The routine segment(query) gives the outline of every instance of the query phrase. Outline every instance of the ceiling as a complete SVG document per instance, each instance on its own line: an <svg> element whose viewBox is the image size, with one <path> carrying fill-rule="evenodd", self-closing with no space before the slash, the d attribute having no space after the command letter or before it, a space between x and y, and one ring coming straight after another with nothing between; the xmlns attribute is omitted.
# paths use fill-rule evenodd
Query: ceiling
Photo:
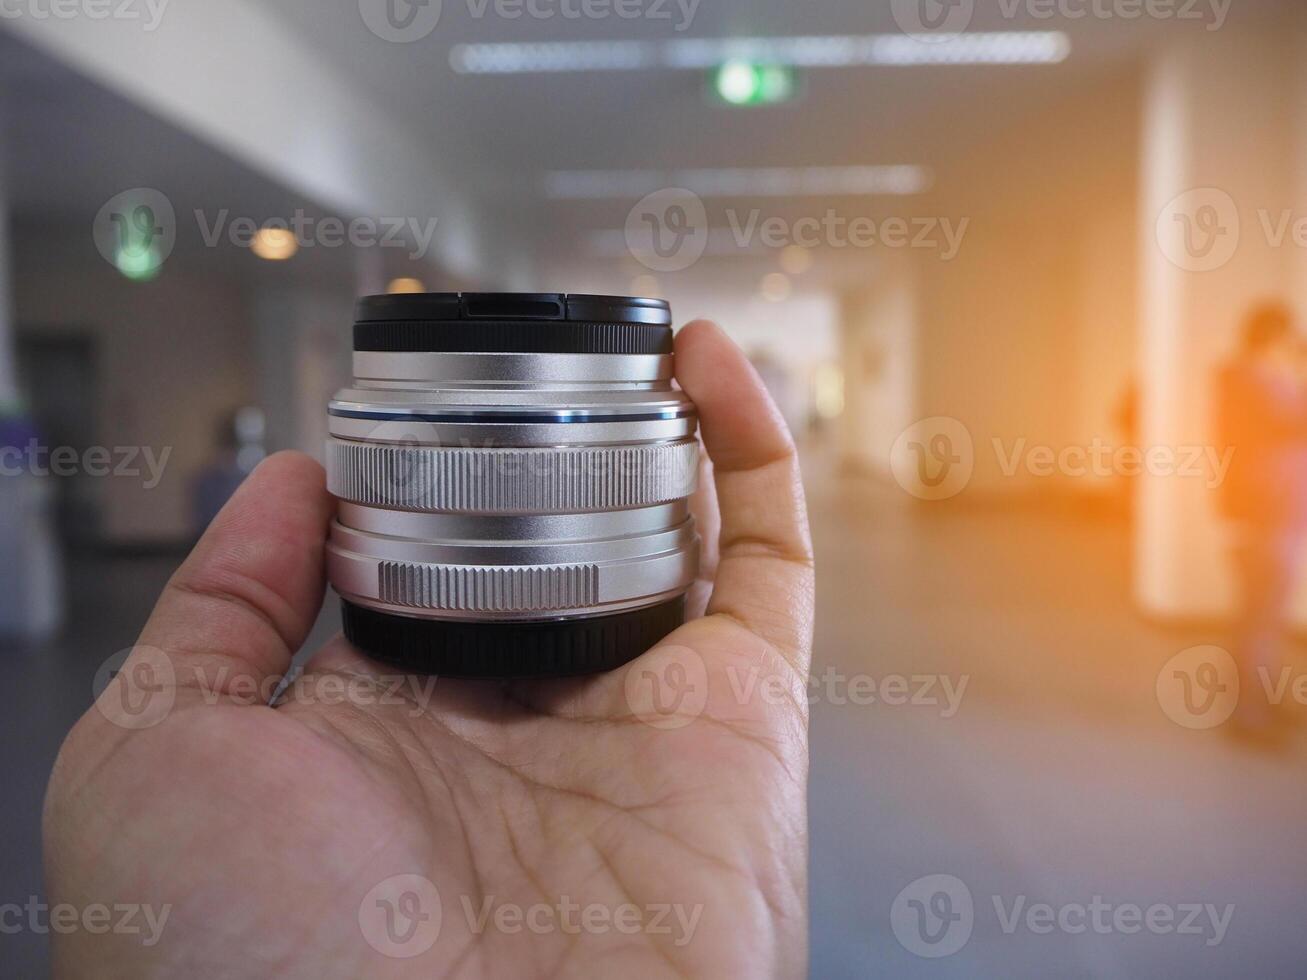
<svg viewBox="0 0 1307 980"><path fill-rule="evenodd" d="M501 221L538 235L543 228L580 236L621 226L631 201L548 202L542 191L550 170L921 164L938 173L969 148L1020 120L1135 66L1158 37L1205 29L1202 24L1155 20L1002 18L998 1L979 0L971 30L1065 30L1073 39L1070 59L1059 65L1010 67L868 67L804 70L797 100L767 108L726 108L707 99L703 72L662 70L486 76L456 74L449 65L450 48L457 43L746 36L894 33L890 3L701 0L690 28L680 35L664 20L502 18L479 0L444 0L439 25L429 37L412 44L387 43L365 28L357 0L277 0L266 5L299 38L423 141L457 182ZM124 186L176 187L179 214L218 199L247 214L282 214L303 203L292 192L0 32L0 99L11 195L18 214L82 221ZM1226 31L1254 24L1285 6L1275 0L1241 0L1229 9ZM1091 0L1064 0L1085 7Z"/></svg>
<svg viewBox="0 0 1307 980"><path fill-rule="evenodd" d="M440 23L431 36L412 44L391 44L370 34L359 17L357 0L280 0L275 11L377 97L427 135L434 149L463 163L469 178L507 193L534 194L539 173L548 169L764 166L937 161L956 147L1091 82L1097 75L1131 61L1160 35L1204 30L1200 23L1083 19L1074 21L1000 17L1000 0L980 0L971 30L1066 30L1073 38L1073 52L1064 64L1049 66L812 69L804 72L802 97L782 106L748 109L725 108L704 99L705 77L700 72L663 70L493 76L456 74L449 66L449 51L457 43L746 36L897 33L889 2L849 0L797 3L787 0L702 0L690 28L679 36L668 23L645 20L506 19L472 13L484 0L444 0ZM1234 3L1223 30L1249 23L1281 5L1273 0ZM1063 0L1079 7L1104 0Z"/></svg>
<svg viewBox="0 0 1307 980"><path fill-rule="evenodd" d="M800 97L790 103L766 108L729 108L705 98L705 72L664 70L505 75L463 75L450 69L450 49L459 43L621 40L662 40L678 36L705 37L897 33L890 1L702 0L690 28L679 36L667 21L501 18L479 0L444 0L439 23L432 35L412 44L387 43L365 29L355 0L281 0L275 9L294 29L426 138L468 189L553 242L574 241L596 229L620 229L633 201L544 201L544 178L550 170L705 168L918 163L938 173L976 144L1122 72L1135 71L1149 47L1168 35L1204 31L1203 23L1148 20L1003 18L999 0L978 0L970 30L1064 30L1072 37L1072 55L1061 65L1028 66L811 69L802 72ZM1235 0L1222 30L1253 26L1286 6L1276 0ZM808 213L837 201L798 202ZM1105 0L1064 0L1076 10Z"/></svg>

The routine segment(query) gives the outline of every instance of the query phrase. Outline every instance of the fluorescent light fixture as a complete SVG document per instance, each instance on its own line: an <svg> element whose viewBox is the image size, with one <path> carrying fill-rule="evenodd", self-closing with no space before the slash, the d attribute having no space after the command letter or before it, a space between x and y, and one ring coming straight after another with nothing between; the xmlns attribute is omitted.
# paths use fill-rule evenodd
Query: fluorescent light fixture
<svg viewBox="0 0 1307 980"><path fill-rule="evenodd" d="M729 227L709 228L703 255L714 258L774 258L779 250L754 238L742 244L739 239L739 232ZM588 253L598 258L629 258L633 253L624 229L602 229L589 232L584 239ZM632 295L643 295L638 290Z"/></svg>
<svg viewBox="0 0 1307 980"><path fill-rule="evenodd" d="M494 43L456 45L451 51L450 60L455 72L467 74L505 74L535 72L556 72L628 70L658 67L657 46L644 42L602 41L598 42Z"/></svg>
<svg viewBox="0 0 1307 980"><path fill-rule="evenodd" d="M590 171L554 171L546 175L545 192L549 199L566 200L639 198L660 188L674 187L687 189L703 197L770 197L908 195L923 193L931 185L931 175L926 168L915 165L867 165L795 167L704 169L670 171L634 170Z"/></svg>
<svg viewBox="0 0 1307 980"><path fill-rule="evenodd" d="M1010 32L967 33L923 39L901 34L752 38L687 38L658 42L619 41L458 44L451 49L450 62L455 71L464 74L498 74L669 69L712 69L735 60L801 67L1055 64L1068 58L1071 47L1069 35L1059 31L1014 31Z"/></svg>
<svg viewBox="0 0 1307 980"><path fill-rule="evenodd" d="M1011 33L962 34L925 42L906 36L890 35L877 38L872 46L870 64L907 66L928 64L977 65L1047 64L1061 62L1070 55L1070 38L1062 32L1009 32Z"/></svg>

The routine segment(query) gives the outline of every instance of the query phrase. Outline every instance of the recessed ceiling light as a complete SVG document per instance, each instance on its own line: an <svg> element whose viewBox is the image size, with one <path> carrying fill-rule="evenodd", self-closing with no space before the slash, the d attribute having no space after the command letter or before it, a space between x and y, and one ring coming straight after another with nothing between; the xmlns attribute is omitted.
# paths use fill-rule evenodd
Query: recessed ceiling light
<svg viewBox="0 0 1307 980"><path fill-rule="evenodd" d="M409 277L402 277L391 280L387 287L387 294L414 294L426 292L424 283L420 279Z"/></svg>
<svg viewBox="0 0 1307 980"><path fill-rule="evenodd" d="M269 261L282 261L292 258L298 251L299 245L293 232L287 228L273 227L264 227L257 232L250 246L256 256Z"/></svg>
<svg viewBox="0 0 1307 980"><path fill-rule="evenodd" d="M801 275L809 270L813 263L813 259L811 250L800 245L792 244L784 247L781 251L779 261L782 271L791 275Z"/></svg>
<svg viewBox="0 0 1307 980"><path fill-rule="evenodd" d="M785 274L777 272L765 274L760 284L760 295L769 302L782 302L789 298L792 292L792 286L790 280Z"/></svg>

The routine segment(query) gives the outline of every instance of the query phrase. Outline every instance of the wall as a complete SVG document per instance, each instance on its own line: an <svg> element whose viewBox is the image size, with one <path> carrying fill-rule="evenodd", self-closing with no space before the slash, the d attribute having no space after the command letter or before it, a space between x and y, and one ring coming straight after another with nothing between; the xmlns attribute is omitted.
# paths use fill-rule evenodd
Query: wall
<svg viewBox="0 0 1307 980"><path fill-rule="evenodd" d="M162 482L152 490L143 489L143 478L107 477L97 481L101 496L104 536L113 543L168 543L187 538L191 531L189 482L213 450L216 425L225 412L255 399L253 337L243 295L235 286L181 255L169 259L157 281L132 284L104 261L94 249L88 229L54 229L19 225L15 230L16 323L25 330L79 330L90 334L98 345L101 409L99 436L108 445L151 446L157 454L172 447Z"/></svg>
<svg viewBox="0 0 1307 980"><path fill-rule="evenodd" d="M917 363L916 338L918 307L916 272L909 256L887 252L873 265L865 288L846 292L841 307L842 364L845 376L845 407L840 426L840 451L842 465L853 472L889 477L890 450L899 434L915 420Z"/></svg>
<svg viewBox="0 0 1307 980"><path fill-rule="evenodd" d="M1003 462L1018 450L1044 445L1055 451L1114 436L1113 416L1132 368L1134 222L1138 80L1130 73L1113 75L1092 88L1092 94L1058 104L1034 118L1017 121L938 175L938 189L923 206L931 213L969 222L963 245L951 262L929 251L919 255L918 397L914 417L951 416L967 426L975 444L975 470L966 493L976 496L1093 490L1092 483L1074 475L1041 476Z"/></svg>

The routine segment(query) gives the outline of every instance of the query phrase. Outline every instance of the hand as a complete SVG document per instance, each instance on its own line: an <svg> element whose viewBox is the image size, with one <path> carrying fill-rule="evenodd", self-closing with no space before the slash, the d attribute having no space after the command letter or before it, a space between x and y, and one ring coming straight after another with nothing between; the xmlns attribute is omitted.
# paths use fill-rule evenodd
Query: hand
<svg viewBox="0 0 1307 980"><path fill-rule="evenodd" d="M75 905L140 903L168 917L154 936L139 915L140 934L52 934L56 976L260 977L797 976L806 970L806 863L807 689L813 610L813 568L798 462L784 423L742 354L712 323L695 322L676 337L677 380L700 407L702 436L716 473L696 501L711 592L695 590L707 609L627 668L590 678L503 682L396 678L338 638L317 653L277 708L265 702L314 622L324 594L323 545L333 507L319 465L296 453L273 456L252 474L171 580L124 667L71 732L54 767L44 817L49 902Z"/></svg>

